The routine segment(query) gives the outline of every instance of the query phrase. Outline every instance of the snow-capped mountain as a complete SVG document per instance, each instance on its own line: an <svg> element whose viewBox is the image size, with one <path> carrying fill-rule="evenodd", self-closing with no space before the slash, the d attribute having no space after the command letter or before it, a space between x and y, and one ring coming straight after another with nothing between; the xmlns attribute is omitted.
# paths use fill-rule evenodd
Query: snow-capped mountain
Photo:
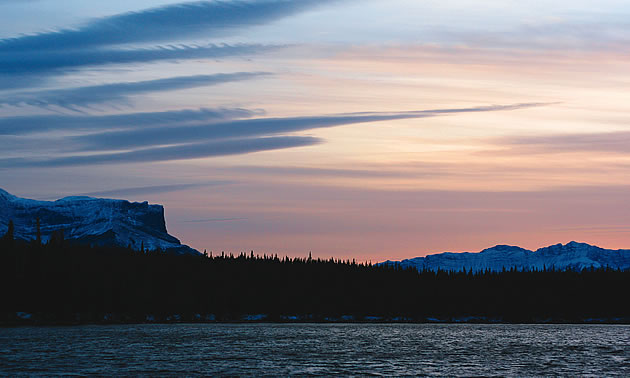
<svg viewBox="0 0 630 378"><path fill-rule="evenodd" d="M532 251L515 246L501 245L486 249L477 253L452 253L448 252L398 261L386 261L380 264L394 264L403 267L411 267L421 270L467 271L471 269L476 272L485 270L498 271L514 268L518 270L531 269L551 269L562 270L567 269L580 270L592 267L596 268L609 267L615 269L630 269L630 250L609 250L583 243L573 241L564 245L558 244Z"/></svg>
<svg viewBox="0 0 630 378"><path fill-rule="evenodd" d="M36 239L36 219L39 218L42 241L46 242L54 231L63 230L65 239L88 245L132 247L138 251L143 244L145 249L153 250L159 249L178 254L200 254L196 250L181 244L179 240L167 233L163 205L151 205L147 202L133 203L125 200L105 199L86 197L68 197L54 201L42 201L20 198L0 189L0 236L6 232L10 220L14 221L14 234L16 239L31 240Z"/></svg>

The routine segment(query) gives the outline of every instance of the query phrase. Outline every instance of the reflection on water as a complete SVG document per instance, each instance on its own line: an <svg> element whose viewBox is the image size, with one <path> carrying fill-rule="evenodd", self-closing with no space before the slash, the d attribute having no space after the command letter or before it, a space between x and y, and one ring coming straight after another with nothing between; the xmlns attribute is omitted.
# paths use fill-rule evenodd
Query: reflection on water
<svg viewBox="0 0 630 378"><path fill-rule="evenodd" d="M152 325L83 326L69 327L25 327L0 329L0 375L26 374L181 375L213 375L362 374L395 375L423 374L434 375L621 375L630 376L630 326L616 325L573 325L367 324L186 324Z"/></svg>

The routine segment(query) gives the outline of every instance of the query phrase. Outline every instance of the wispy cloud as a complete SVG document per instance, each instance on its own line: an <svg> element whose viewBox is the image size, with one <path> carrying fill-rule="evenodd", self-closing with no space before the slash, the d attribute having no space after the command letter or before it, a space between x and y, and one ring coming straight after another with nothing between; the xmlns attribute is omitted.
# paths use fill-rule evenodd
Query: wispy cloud
<svg viewBox="0 0 630 378"><path fill-rule="evenodd" d="M593 151L600 152L621 153L625 154L630 153L630 132L624 131L617 132L595 133L563 134L532 136L512 137L497 139L496 143L507 148L504 152L517 154L548 153L586 152Z"/></svg>
<svg viewBox="0 0 630 378"><path fill-rule="evenodd" d="M240 109L230 109L141 113L101 116L77 116L57 115L8 118L0 121L0 134L7 134L1 142L5 158L0 160L0 167L53 167L57 166L162 161L240 154L277 149L312 145L322 142L316 138L283 136L294 132L361 123L430 117L467 112L496 111L522 109L546 104L516 104L401 112L367 112L301 117L239 119L223 120L227 118L252 116L253 112ZM313 174L329 176L364 177L374 173L357 170L286 168L283 174ZM70 136L55 137L54 141L48 136L22 136L33 132L52 130L67 131L98 131L104 128L109 131ZM41 157L24 157L23 152L32 150L36 145ZM392 172L378 175L391 176L401 174Z"/></svg>
<svg viewBox="0 0 630 378"><path fill-rule="evenodd" d="M119 196L124 197L136 195L143 195L150 194L165 193L210 186L227 184L230 181L215 181L211 182L196 183L182 184L160 185L122 188L77 194L82 196L103 197Z"/></svg>
<svg viewBox="0 0 630 378"><path fill-rule="evenodd" d="M374 166L361 169L339 168L331 168L296 166L242 166L214 167L215 171L235 173L246 173L248 177L256 176L301 177L325 177L348 178L399 178L414 175L414 177L443 175L444 173L439 171L437 164L432 164L430 171L422 171L418 169L412 171L403 169L399 166L389 165Z"/></svg>
<svg viewBox="0 0 630 378"><path fill-rule="evenodd" d="M248 219L246 218L214 218L210 219L206 219L190 220L182 221L185 223L204 223L225 222L244 221Z"/></svg>
<svg viewBox="0 0 630 378"><path fill-rule="evenodd" d="M19 157L0 159L0 168L31 167L54 167L125 163L157 162L164 161L193 159L241 154L315 145L321 143L321 139L312 137L283 136L279 137L238 139L225 141L215 141L164 147L149 148L117 153L113 153L67 156L61 157L40 159L36 158L23 158Z"/></svg>
<svg viewBox="0 0 630 378"><path fill-rule="evenodd" d="M71 70L85 67L115 64L146 63L168 60L180 60L231 57L236 56L246 56L270 51L280 48L280 46L268 46L256 44L236 44L206 45L202 46L194 45L185 45L177 44L150 48L122 49L75 50L65 51L20 51L5 53L0 53L0 74L20 75L28 77L53 73L61 73Z"/></svg>
<svg viewBox="0 0 630 378"><path fill-rule="evenodd" d="M0 105L10 105L14 106L27 105L43 107L57 106L71 110L77 110L77 108L95 104L101 104L110 102L124 104L130 96L154 92L186 89L213 85L262 77L270 74L259 72L238 72L227 74L201 75L175 77L144 81L106 84L73 88L32 91L6 95L0 99Z"/></svg>
<svg viewBox="0 0 630 378"><path fill-rule="evenodd" d="M320 0L241 0L237 1L204 1L175 4L141 11L124 13L93 20L80 27L17 37L0 40L0 53L21 51L70 50L101 47L134 43L151 43L200 36L207 38L228 35L236 29L264 24L324 2Z"/></svg>
<svg viewBox="0 0 630 378"><path fill-rule="evenodd" d="M390 113L354 113L323 116L275 118L261 118L223 122L205 125L149 128L99 133L75 137L70 139L84 146L84 150L105 150L127 148L136 148L144 146L171 143L186 143L203 139L207 140L227 138L237 138L278 134L361 123L394 120L431 117L439 115L470 112L481 112L513 110L545 105L538 103L531 104L499 105L466 108L444 109Z"/></svg>
<svg viewBox="0 0 630 378"><path fill-rule="evenodd" d="M264 115L264 110L251 110L239 108L203 108L195 110L182 110L158 112L147 112L107 115L41 115L8 117L0 118L0 135L24 135L52 131L102 131L108 129L117 129L134 128L150 126L183 125L196 122L224 121L230 119L238 119Z"/></svg>
<svg viewBox="0 0 630 378"><path fill-rule="evenodd" d="M226 1L219 0L181 3L94 19L74 28L65 28L33 34L0 39L0 88L6 89L31 87L40 84L53 76L77 69L115 64L144 63L159 61L215 58L252 55L278 48L278 46L268 46L252 44L196 44L185 42L198 37L203 40L234 34L236 30L268 23L284 17L333 0L248 0Z"/></svg>

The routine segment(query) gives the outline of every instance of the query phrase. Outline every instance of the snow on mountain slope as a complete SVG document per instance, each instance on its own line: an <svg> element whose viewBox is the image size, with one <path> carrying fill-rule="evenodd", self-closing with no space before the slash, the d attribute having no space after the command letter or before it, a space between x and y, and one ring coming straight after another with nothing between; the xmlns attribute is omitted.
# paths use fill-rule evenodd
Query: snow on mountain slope
<svg viewBox="0 0 630 378"><path fill-rule="evenodd" d="M167 233L164 215L164 208L160 205L150 205L146 202L140 203L132 203L125 200L101 199L86 197L68 197L55 201L40 201L15 197L0 188L0 236L6 232L10 219L14 222L16 239L33 240L36 236L36 219L40 218L40 227L43 241L47 241L55 230L63 230L66 239L81 243L102 246L112 245L125 247L130 245L135 249L140 249L141 245L150 250L160 249L179 254L196 254L200 252L181 244L179 240Z"/></svg>
<svg viewBox="0 0 630 378"><path fill-rule="evenodd" d="M518 270L529 269L569 269L580 270L593 267L594 268L609 267L615 269L619 268L623 270L630 269L630 250L609 250L583 243L573 241L564 245L558 244L532 251L515 246L499 245L482 251L478 253L443 253L399 261L386 261L380 264L394 264L403 267L411 267L420 270L433 270L458 271L471 269L476 272L488 269L492 271L500 271L504 268L509 270L513 267Z"/></svg>

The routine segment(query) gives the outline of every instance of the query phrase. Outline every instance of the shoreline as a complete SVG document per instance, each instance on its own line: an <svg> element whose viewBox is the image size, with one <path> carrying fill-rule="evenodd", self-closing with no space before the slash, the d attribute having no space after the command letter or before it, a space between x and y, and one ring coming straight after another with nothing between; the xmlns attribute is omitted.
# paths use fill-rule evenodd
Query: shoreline
<svg viewBox="0 0 630 378"><path fill-rule="evenodd" d="M496 317L491 318L475 316L455 317L424 317L420 318L398 317L381 318L377 319L356 318L348 316L342 317L319 317L313 316L309 317L289 318L285 317L275 318L246 315L234 318L223 317L218 319L207 317L202 318L196 317L191 318L174 315L159 318L147 316L142 319L137 316L127 315L119 315L105 316L99 319L74 317L74 319L52 319L48 316L41 317L23 313L22 318L4 319L0 320L0 328L6 328L30 326L40 327L57 326L112 325L191 324L367 324L446 324L451 325L455 324L504 325L524 324L531 325L559 325L563 324L584 325L630 325L630 317L581 318L577 319L561 318L544 318L518 319L508 320Z"/></svg>

